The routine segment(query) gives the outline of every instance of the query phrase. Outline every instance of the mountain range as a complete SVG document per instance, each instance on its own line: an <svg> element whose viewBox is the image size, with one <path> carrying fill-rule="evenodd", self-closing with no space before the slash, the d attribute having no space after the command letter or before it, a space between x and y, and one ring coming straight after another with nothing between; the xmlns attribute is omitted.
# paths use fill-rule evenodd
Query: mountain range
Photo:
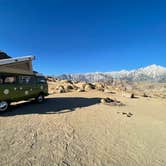
<svg viewBox="0 0 166 166"><path fill-rule="evenodd" d="M166 82L166 68L161 66L157 65L154 64L146 67L133 70L125 70L110 72L97 72L93 73L75 74L64 74L56 77L59 79L63 79L76 81L95 82L112 81L113 79L117 79L130 81L134 82L138 81L157 82Z"/></svg>

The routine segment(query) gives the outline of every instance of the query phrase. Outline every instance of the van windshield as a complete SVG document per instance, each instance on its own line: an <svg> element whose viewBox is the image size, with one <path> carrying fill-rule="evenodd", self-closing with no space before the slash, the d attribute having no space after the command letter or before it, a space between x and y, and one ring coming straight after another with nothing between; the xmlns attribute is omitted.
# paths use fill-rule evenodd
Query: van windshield
<svg viewBox="0 0 166 166"><path fill-rule="evenodd" d="M46 81L45 77L38 77L37 80L38 83L45 84L46 82Z"/></svg>

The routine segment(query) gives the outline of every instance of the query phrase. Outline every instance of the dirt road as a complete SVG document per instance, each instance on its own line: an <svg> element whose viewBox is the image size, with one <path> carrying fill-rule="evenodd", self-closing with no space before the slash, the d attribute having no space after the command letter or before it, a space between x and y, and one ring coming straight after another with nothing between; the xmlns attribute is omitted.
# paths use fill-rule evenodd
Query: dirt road
<svg viewBox="0 0 166 166"><path fill-rule="evenodd" d="M96 166L100 165L105 166L109 165L114 166L166 166L166 102L163 100L148 98L129 99L121 97L117 95L113 96L100 92L93 91L91 92L80 93L74 92L70 93L53 95L48 97L48 99L45 103L38 105L30 102L14 105L12 108L14 111L0 114L0 165L41 165L45 166L52 165L75 165ZM116 97L126 104L126 106L120 107L113 107L100 103L100 99L107 96ZM129 112L133 115L130 117L127 116Z"/></svg>

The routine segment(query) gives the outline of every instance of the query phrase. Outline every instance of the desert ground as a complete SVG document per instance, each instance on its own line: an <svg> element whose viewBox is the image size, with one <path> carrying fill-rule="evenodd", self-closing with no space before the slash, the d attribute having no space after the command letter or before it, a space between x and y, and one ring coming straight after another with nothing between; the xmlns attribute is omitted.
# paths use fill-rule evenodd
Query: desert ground
<svg viewBox="0 0 166 166"><path fill-rule="evenodd" d="M13 104L12 111L0 114L0 165L21 165L36 165L49 166L47 165L72 166L131 166L166 166L166 104L165 99L142 97L132 99L130 98L124 97L118 93L114 94L105 93L95 90L91 90L87 92L79 92L59 93L48 96L46 102L40 104L36 104L32 102L24 102ZM99 102L105 97L118 98L121 102L125 103L125 106L114 106Z"/></svg>

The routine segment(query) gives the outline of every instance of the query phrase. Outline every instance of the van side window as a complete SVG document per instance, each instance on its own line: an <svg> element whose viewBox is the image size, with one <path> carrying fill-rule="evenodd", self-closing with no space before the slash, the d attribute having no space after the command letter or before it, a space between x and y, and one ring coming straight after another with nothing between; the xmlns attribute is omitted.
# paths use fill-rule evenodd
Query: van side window
<svg viewBox="0 0 166 166"><path fill-rule="evenodd" d="M10 75L1 75L0 78L0 84L15 84L17 79L16 80L16 76Z"/></svg>
<svg viewBox="0 0 166 166"><path fill-rule="evenodd" d="M16 82L16 76L4 76L4 84L15 84Z"/></svg>
<svg viewBox="0 0 166 166"><path fill-rule="evenodd" d="M34 84L35 82L35 77L31 76L19 76L19 83L22 84Z"/></svg>
<svg viewBox="0 0 166 166"><path fill-rule="evenodd" d="M0 77L0 84L15 84L16 82L16 76L8 75L3 75L1 76Z"/></svg>

